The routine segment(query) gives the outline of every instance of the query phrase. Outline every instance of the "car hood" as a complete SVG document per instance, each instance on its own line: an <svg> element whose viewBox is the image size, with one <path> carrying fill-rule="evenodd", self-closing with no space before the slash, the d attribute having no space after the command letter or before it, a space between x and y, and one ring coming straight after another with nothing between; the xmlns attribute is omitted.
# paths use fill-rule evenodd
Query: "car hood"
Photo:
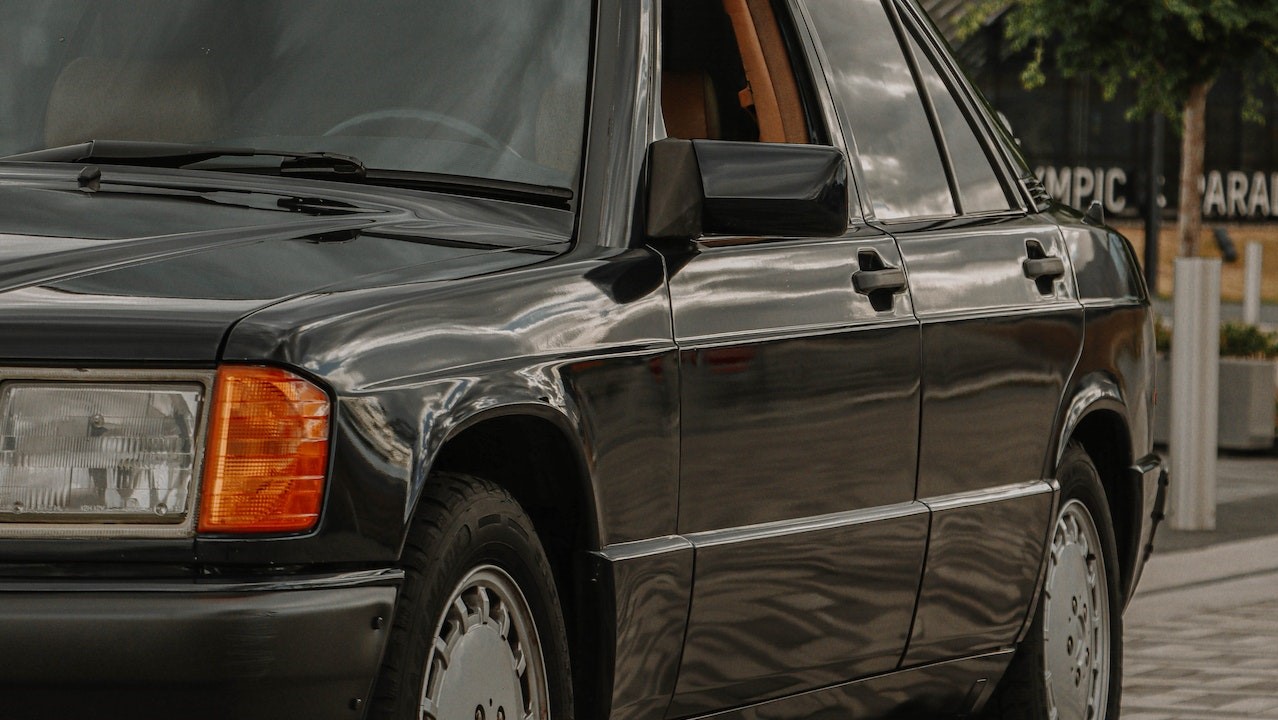
<svg viewBox="0 0 1278 720"><path fill-rule="evenodd" d="M79 187L80 166L0 162L0 364L75 365L79 364L208 366L216 362L223 339L234 324L257 310L288 299L337 287L348 288L459 277L538 262L565 249L571 232L571 212L477 198L281 178L216 173L104 167L100 185L91 190Z"/></svg>

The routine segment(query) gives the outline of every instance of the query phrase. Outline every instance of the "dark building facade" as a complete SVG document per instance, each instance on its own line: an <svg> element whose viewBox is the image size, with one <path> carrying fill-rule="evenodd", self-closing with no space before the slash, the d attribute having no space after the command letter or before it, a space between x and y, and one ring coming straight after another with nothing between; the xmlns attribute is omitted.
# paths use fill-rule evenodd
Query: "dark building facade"
<svg viewBox="0 0 1278 720"><path fill-rule="evenodd" d="M1109 215L1134 218L1144 214L1150 194L1150 167L1160 168L1160 204L1168 214L1176 212L1180 162L1180 134L1177 125L1167 121L1159 149L1151 118L1127 119L1126 112L1133 102L1133 88L1123 87L1113 101L1105 101L1098 84L1085 78L1064 81L1047 66L1047 85L1027 92L1019 81L1029 53L1012 53L1004 46L1002 22L996 18L977 35L960 41L952 30L965 5L964 0L932 0L924 4L955 47L972 78L1011 125L1036 173L1053 196L1081 209L1100 199ZM1203 178L1205 218L1215 221L1266 221L1278 219L1278 96L1270 88L1256 88L1264 123L1243 120L1244 82L1239 73L1222 76L1209 94L1207 119L1206 172ZM1159 163L1150 163L1155 152Z"/></svg>

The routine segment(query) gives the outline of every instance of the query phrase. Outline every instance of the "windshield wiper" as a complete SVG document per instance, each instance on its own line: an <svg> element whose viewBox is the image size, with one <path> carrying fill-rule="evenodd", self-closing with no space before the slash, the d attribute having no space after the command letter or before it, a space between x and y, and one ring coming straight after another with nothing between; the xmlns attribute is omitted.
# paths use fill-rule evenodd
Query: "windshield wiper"
<svg viewBox="0 0 1278 720"><path fill-rule="evenodd" d="M371 184L451 194L514 201L567 210L575 194L567 188L500 179L415 171L369 169L361 182Z"/></svg>
<svg viewBox="0 0 1278 720"><path fill-rule="evenodd" d="M278 157L283 159L278 168L279 174L332 179L363 179L366 173L365 166L358 159L340 154L321 152L296 152L225 146L138 141L94 140L86 142L50 148L0 158L4 160L39 162L80 163L103 163L149 167L180 168L214 159L228 157Z"/></svg>
<svg viewBox="0 0 1278 720"><path fill-rule="evenodd" d="M574 193L565 188L496 179L412 171L367 169L358 158L327 152L297 152L226 146L139 141L95 140L86 142L44 149L0 158L7 161L71 163L97 163L178 169L221 158L236 157L283 157L278 167L246 168L217 167L208 169L265 172L276 172L283 176L354 182L530 203L549 207L568 208Z"/></svg>

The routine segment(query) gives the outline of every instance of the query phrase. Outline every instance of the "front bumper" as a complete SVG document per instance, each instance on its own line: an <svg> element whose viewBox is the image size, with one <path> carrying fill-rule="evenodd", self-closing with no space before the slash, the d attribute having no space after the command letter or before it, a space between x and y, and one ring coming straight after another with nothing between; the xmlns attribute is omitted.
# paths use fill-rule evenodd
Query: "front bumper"
<svg viewBox="0 0 1278 720"><path fill-rule="evenodd" d="M1139 510L1139 538L1136 561L1130 576L1130 583L1125 595L1129 601L1134 594L1145 564L1153 552L1154 537L1158 526L1164 518L1169 484L1169 476L1158 455L1152 454L1142 459L1128 470L1129 476L1135 487L1141 502Z"/></svg>
<svg viewBox="0 0 1278 720"><path fill-rule="evenodd" d="M263 720L362 718L389 629L401 573L387 571L305 578L266 583L130 583L0 582L0 702L5 720L47 719L81 717L145 719L160 718Z"/></svg>

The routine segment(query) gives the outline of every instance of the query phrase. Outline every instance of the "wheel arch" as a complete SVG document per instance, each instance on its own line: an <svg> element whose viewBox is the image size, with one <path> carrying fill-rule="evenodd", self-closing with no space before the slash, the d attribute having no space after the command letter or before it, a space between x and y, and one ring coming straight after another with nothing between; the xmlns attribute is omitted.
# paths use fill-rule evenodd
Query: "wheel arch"
<svg viewBox="0 0 1278 720"><path fill-rule="evenodd" d="M558 409L546 404L525 402L505 404L476 412L455 423L434 450L425 477L440 471L463 472L483 477L506 488L536 521L532 507L544 505L552 499L571 515L569 525L576 529L575 538L583 550L598 549L600 541L600 522L584 443L570 419Z"/></svg>
<svg viewBox="0 0 1278 720"><path fill-rule="evenodd" d="M1130 588L1132 576L1139 565L1141 523L1142 489L1131 482L1129 470L1134 461L1132 436L1127 407L1119 385L1111 376L1096 374L1087 378L1081 385L1066 413L1062 431L1055 453L1055 461L1059 462L1070 442L1077 442L1088 453L1099 473L1113 522L1120 568L1120 588Z"/></svg>
<svg viewBox="0 0 1278 720"><path fill-rule="evenodd" d="M592 483L586 445L569 417L556 407L536 402L518 402L487 408L455 423L435 451L424 477L440 472L459 472L484 478L509 491L531 519L551 565L568 631L577 709L590 708L595 702L597 680L591 673L602 658L601 644L595 639L602 599L592 594L586 552L600 548L601 530L598 507Z"/></svg>

